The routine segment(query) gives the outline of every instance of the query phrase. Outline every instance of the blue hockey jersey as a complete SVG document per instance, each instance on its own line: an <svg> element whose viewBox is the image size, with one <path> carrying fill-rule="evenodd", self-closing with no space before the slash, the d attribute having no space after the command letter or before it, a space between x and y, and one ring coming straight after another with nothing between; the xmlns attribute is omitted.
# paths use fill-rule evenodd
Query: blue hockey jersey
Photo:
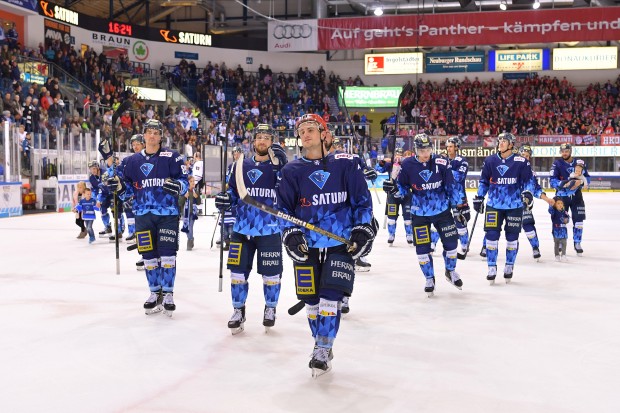
<svg viewBox="0 0 620 413"><path fill-rule="evenodd" d="M477 195L484 197L488 192L487 206L497 209L509 209L522 208L523 204L521 195L524 190L529 190L534 194L536 189L532 187L534 181L531 164L523 157L512 154L504 160L498 153L487 157L483 164Z"/></svg>
<svg viewBox="0 0 620 413"><path fill-rule="evenodd" d="M233 230L238 233L251 236L259 236L270 235L281 231L281 224L279 219L253 206L243 203L239 198L235 176L236 170L236 162L233 166L228 183L229 187L228 191L231 195L234 209L236 206L236 221L234 225ZM252 158L243 160L243 173L244 181L248 194L257 201L271 207L276 207L276 192L275 188L277 181L277 176L270 161L258 162Z"/></svg>
<svg viewBox="0 0 620 413"><path fill-rule="evenodd" d="M467 159L461 156L457 156L453 159L449 160L451 170L453 175L455 188L461 195L461 203L465 203L467 199L465 191L465 182L467 175L469 166Z"/></svg>
<svg viewBox="0 0 620 413"><path fill-rule="evenodd" d="M462 203L462 196L455 184L453 175L447 160L433 154L430 160L426 162L421 162L414 156L405 158L401 166L397 179L400 195L405 196L411 194L411 214L417 216L434 216L447 210L451 207Z"/></svg>
<svg viewBox="0 0 620 413"><path fill-rule="evenodd" d="M163 191L163 184L167 178L179 181L182 187L181 195L186 194L188 187L187 176L184 172L183 157L175 151L165 148L152 155L147 155L145 150L128 157L123 172L123 178L127 186L133 188L134 199L133 208L135 215L143 215L149 213L156 215L179 215L178 198Z"/></svg>
<svg viewBox="0 0 620 413"><path fill-rule="evenodd" d="M361 224L370 224L372 219L372 200L361 167L351 154L329 154L324 160L310 160L303 158L287 163L281 171L282 179L276 191L278 209L337 235L348 239L353 226ZM339 242L317 233L302 228L308 241L309 247L322 248L340 245ZM285 227L293 226L293 224L286 222Z"/></svg>
<svg viewBox="0 0 620 413"><path fill-rule="evenodd" d="M81 213L82 219L86 221L89 220L95 220L96 216L95 211L99 209L96 206L96 200L92 197L88 200L84 198L80 199L80 200L76 206L76 210Z"/></svg>
<svg viewBox="0 0 620 413"><path fill-rule="evenodd" d="M570 179L570 174L574 172L577 165L584 167L582 173L589 185L590 181L590 176L587 170L587 166L584 160L574 158L570 163L561 158L558 158L553 163L550 172L550 184L556 191L556 196L573 196L576 192L581 190L581 186L575 189L565 188L562 186Z"/></svg>
<svg viewBox="0 0 620 413"><path fill-rule="evenodd" d="M90 174L89 177L89 182L91 186L92 193L92 197L96 199L97 199L99 194L101 190L100 187L101 181L101 177L97 175Z"/></svg>

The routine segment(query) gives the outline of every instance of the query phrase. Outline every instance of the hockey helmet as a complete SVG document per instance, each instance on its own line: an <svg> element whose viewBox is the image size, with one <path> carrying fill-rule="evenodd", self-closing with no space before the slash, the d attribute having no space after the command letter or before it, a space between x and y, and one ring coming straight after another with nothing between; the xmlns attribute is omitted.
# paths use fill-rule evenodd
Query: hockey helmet
<svg viewBox="0 0 620 413"><path fill-rule="evenodd" d="M145 145L145 142L143 134L136 134L132 136L130 140L130 145L134 143L134 142L138 142L143 145Z"/></svg>
<svg viewBox="0 0 620 413"><path fill-rule="evenodd" d="M88 164L88 168L90 168L95 167L100 168L99 162L96 160L90 160Z"/></svg>
<svg viewBox="0 0 620 413"><path fill-rule="evenodd" d="M428 135L424 133L421 133L414 136L414 142L416 150L430 148L433 146L431 140Z"/></svg>
<svg viewBox="0 0 620 413"><path fill-rule="evenodd" d="M332 143L333 146L336 147L343 147L343 144L340 138L336 137L334 137Z"/></svg>
<svg viewBox="0 0 620 413"><path fill-rule="evenodd" d="M531 155L533 151L532 150L531 146L528 144L523 144L519 149L519 154L522 154L526 152L530 154Z"/></svg>
<svg viewBox="0 0 620 413"><path fill-rule="evenodd" d="M401 148L396 148L395 153L396 156L403 156L403 149Z"/></svg>
<svg viewBox="0 0 620 413"><path fill-rule="evenodd" d="M572 150L572 145L569 143L562 143L560 146L560 151L568 150Z"/></svg>
<svg viewBox="0 0 620 413"><path fill-rule="evenodd" d="M327 130L327 125L324 119L320 115L309 113L311 114L306 114L297 119L295 126L295 135L298 135L298 129L302 124L307 122L314 123L321 132Z"/></svg>
<svg viewBox="0 0 620 413"><path fill-rule="evenodd" d="M448 138L446 142L446 146L449 143L453 144L458 149L460 149L461 145L461 141L459 137L454 136L449 138Z"/></svg>
<svg viewBox="0 0 620 413"><path fill-rule="evenodd" d="M498 137L498 144L500 140L505 140L514 145L516 141L516 137L511 133L503 132L505 133L501 133Z"/></svg>
<svg viewBox="0 0 620 413"><path fill-rule="evenodd" d="M272 141L277 140L278 136L277 131L272 128L271 125L263 123L264 124L259 124L255 127L254 132L253 139L256 140L257 135L262 134L270 136L270 137Z"/></svg>
<svg viewBox="0 0 620 413"><path fill-rule="evenodd" d="M243 152L241 147L239 146L237 146L233 148L232 151L233 155L235 153L241 153Z"/></svg>
<svg viewBox="0 0 620 413"><path fill-rule="evenodd" d="M163 137L163 126L161 122L155 119L150 119L144 124L143 129L143 134L144 132L145 134L148 129L153 129L158 130L161 136Z"/></svg>

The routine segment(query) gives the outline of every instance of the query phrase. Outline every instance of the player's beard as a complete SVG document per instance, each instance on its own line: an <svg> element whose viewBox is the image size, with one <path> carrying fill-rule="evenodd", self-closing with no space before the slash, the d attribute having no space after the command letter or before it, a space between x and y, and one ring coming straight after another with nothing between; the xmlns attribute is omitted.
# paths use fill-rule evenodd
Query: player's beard
<svg viewBox="0 0 620 413"><path fill-rule="evenodd" d="M263 150L259 149L256 145L254 149L256 153L256 154L260 156L264 156L268 155L268 148L266 148Z"/></svg>
<svg viewBox="0 0 620 413"><path fill-rule="evenodd" d="M326 140L324 140L324 145L326 152L329 152L331 149L333 145L333 140L329 142Z"/></svg>
<svg viewBox="0 0 620 413"><path fill-rule="evenodd" d="M562 154L564 155L561 155L562 159L566 161L568 161L571 157L572 154L566 155Z"/></svg>

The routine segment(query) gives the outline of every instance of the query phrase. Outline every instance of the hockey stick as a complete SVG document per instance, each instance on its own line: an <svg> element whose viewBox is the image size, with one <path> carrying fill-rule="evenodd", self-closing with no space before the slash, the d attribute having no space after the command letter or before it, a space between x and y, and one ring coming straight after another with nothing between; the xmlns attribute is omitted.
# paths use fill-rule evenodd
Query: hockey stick
<svg viewBox="0 0 620 413"><path fill-rule="evenodd" d="M476 213L472 227L471 232L469 235L469 239L466 250L465 250L463 255L462 256L457 258L464 260L466 257L470 249L470 247L472 240L473 235L476 225L477 220L480 213L478 212L476 212Z"/></svg>
<svg viewBox="0 0 620 413"><path fill-rule="evenodd" d="M230 130L230 126L232 121L232 117L233 105L231 104L229 112L228 117L225 133L225 135L222 139L222 153L221 164L222 168L221 173L222 178L221 185L221 191L224 192L226 191L226 181L227 163L228 135ZM223 270L224 248L224 231L225 229L222 221L221 230L221 236L219 269L219 281L218 292L222 292L223 278Z"/></svg>
<svg viewBox="0 0 620 413"><path fill-rule="evenodd" d="M210 249L212 249L214 240L215 234L217 231L217 227L220 220L221 212L218 211L218 213L217 217L216 222L212 236L210 245Z"/></svg>
<svg viewBox="0 0 620 413"><path fill-rule="evenodd" d="M304 228L340 242L355 250L357 245L346 239L295 217L261 203L252 198L248 193L243 178L243 158L240 157L235 164L235 181L239 197L242 201L267 213L287 221Z"/></svg>
<svg viewBox="0 0 620 413"><path fill-rule="evenodd" d="M305 302L304 301L300 301L288 309L288 314L291 315L291 316L296 314L302 310L305 306Z"/></svg>

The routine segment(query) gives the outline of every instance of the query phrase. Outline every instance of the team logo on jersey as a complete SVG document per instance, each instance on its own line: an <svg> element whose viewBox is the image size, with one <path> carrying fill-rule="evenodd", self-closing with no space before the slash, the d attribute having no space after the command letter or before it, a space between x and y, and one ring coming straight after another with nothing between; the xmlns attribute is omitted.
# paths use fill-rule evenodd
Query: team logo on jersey
<svg viewBox="0 0 620 413"><path fill-rule="evenodd" d="M296 291L297 295L315 295L316 293L314 271L314 266L295 266L295 275Z"/></svg>
<svg viewBox="0 0 620 413"><path fill-rule="evenodd" d="M258 179L262 176L263 173L259 170L257 169L253 169L249 171L248 170L247 174L252 184L255 184Z"/></svg>
<svg viewBox="0 0 620 413"><path fill-rule="evenodd" d="M572 173L574 173L575 169L573 167L569 167L568 166L567 171L569 175Z"/></svg>
<svg viewBox="0 0 620 413"><path fill-rule="evenodd" d="M309 177L310 180L317 185L318 188L322 190L324 186L330 175L330 173L325 171L314 171Z"/></svg>
<svg viewBox="0 0 620 413"><path fill-rule="evenodd" d="M423 170L418 174L426 181L424 182L428 182L433 173L429 170Z"/></svg>
<svg viewBox="0 0 620 413"><path fill-rule="evenodd" d="M154 166L154 165L149 163L145 163L140 166L140 170L142 171L145 176L148 176L152 170Z"/></svg>
<svg viewBox="0 0 620 413"><path fill-rule="evenodd" d="M509 168L507 165L499 165L498 164L497 169L502 177L503 176Z"/></svg>

